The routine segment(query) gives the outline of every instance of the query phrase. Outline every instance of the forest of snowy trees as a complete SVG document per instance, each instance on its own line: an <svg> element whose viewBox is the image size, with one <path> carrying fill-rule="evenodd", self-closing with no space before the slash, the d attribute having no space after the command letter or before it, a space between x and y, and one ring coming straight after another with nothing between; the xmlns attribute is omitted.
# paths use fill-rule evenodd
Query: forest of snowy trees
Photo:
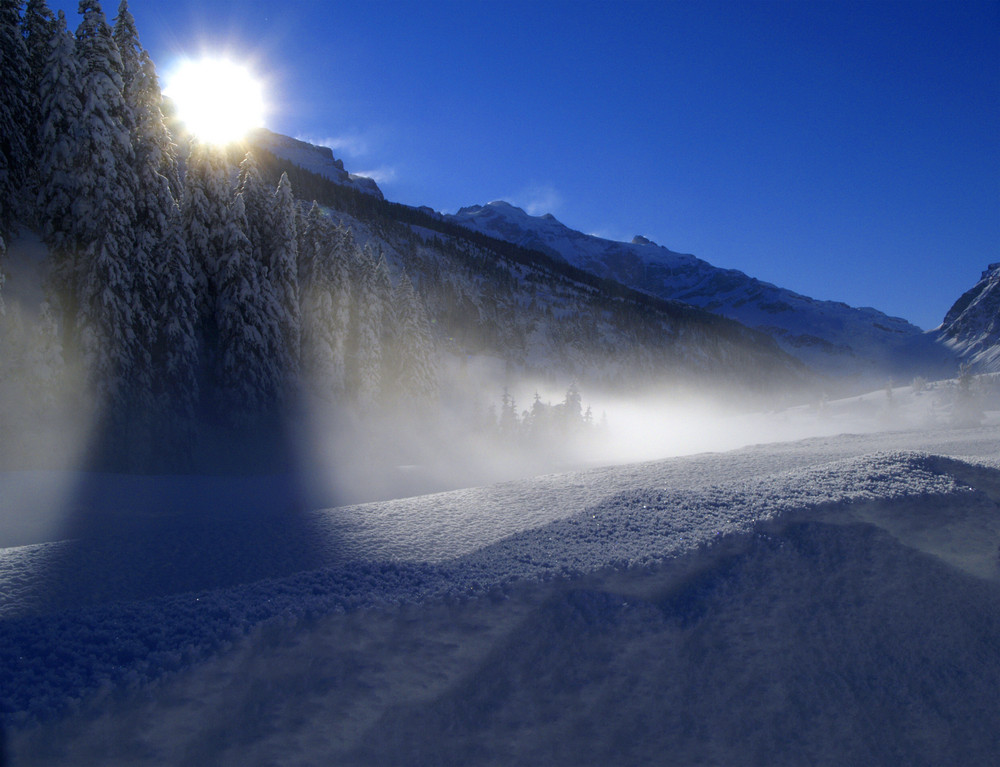
<svg viewBox="0 0 1000 767"><path fill-rule="evenodd" d="M55 16L42 0L0 0L0 275L7 245L26 233L35 233L48 249L44 300L29 332L22 316L4 318L4 376L19 379L26 394L70 388L69 371L83 371L76 395L96 404L101 465L136 467L183 463L203 430L267 442L282 419L308 396L361 412L434 398L438 383L434 345L425 308L405 272L394 276L377 250L357 247L348 228L337 225L319 205L302 206L284 174L274 189L266 184L251 151L235 166L228 150L198 143L171 130L153 63L141 44L125 0L111 25L96 0L81 0L75 35L62 12Z"/></svg>
<svg viewBox="0 0 1000 767"><path fill-rule="evenodd" d="M109 470L284 471L308 449L346 473L438 462L447 469L474 461L493 466L505 452L515 462L539 464L601 438L600 421L582 407L578 385L601 399L653 390L660 398L733 391L770 402L811 382L808 372L766 336L699 309L637 292L540 253L465 230L432 211L389 202L369 189L336 182L277 152L281 143L255 137L223 147L196 142L173 113L124 1L110 23L96 0L81 0L75 33L63 13L53 14L43 0L0 0L0 324L0 428L13 438L0 442L0 466L82 465ZM546 394L523 409L513 401L490 404L505 385L526 399L536 387ZM297 141L298 159L318 149ZM45 266L26 276L27 263Z"/></svg>

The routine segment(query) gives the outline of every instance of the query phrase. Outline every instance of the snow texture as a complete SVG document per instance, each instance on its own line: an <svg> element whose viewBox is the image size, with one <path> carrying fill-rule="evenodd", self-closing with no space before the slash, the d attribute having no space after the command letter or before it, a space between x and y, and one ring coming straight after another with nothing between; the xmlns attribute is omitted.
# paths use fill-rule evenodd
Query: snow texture
<svg viewBox="0 0 1000 767"><path fill-rule="evenodd" d="M9 728L12 763L202 764L848 764L988 764L1000 743L996 690L1000 680L1000 427L847 435L542 477L397 501L308 511L291 478L60 476L74 508L63 535L37 530L32 544L0 549L0 705ZM17 514L45 475L7 474L0 485L2 514Z"/></svg>

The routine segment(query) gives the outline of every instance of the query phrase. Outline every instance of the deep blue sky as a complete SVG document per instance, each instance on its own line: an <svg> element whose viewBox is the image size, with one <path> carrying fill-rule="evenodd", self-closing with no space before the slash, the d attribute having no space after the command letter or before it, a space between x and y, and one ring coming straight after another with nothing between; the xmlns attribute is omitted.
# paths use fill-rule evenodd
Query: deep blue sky
<svg viewBox="0 0 1000 767"><path fill-rule="evenodd" d="M730 3L488 1L354 2L207 2L199 0L134 0L130 5L143 41L164 76L177 56L209 49L245 58L268 79L273 108L268 128L333 146L350 171L373 173L389 199L451 212L462 206L504 198L536 213L551 212L570 227L620 240L639 232L661 244L819 298L875 307L926 328L936 326L953 301L974 283L988 262L1000 260L1000 2ZM75 3L57 3L67 14L77 24ZM107 3L104 10L113 18L118 4Z"/></svg>

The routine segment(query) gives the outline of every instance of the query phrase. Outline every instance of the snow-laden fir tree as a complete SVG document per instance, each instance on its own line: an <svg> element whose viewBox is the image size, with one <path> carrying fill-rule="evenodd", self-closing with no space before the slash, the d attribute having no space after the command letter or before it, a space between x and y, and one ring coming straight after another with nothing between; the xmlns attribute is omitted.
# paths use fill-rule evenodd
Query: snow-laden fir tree
<svg viewBox="0 0 1000 767"><path fill-rule="evenodd" d="M129 94L141 73L141 54L143 50L140 44L134 18L128 9L127 0L122 0L119 5L118 13L114 20L112 36L118 48L121 59L121 72L123 84L123 89L126 99L131 105L133 97Z"/></svg>
<svg viewBox="0 0 1000 767"><path fill-rule="evenodd" d="M393 287L387 262L383 253L379 252L375 260L374 283L374 300L381 310L380 325L380 338L384 346L388 338L395 336L396 320L396 311L393 302Z"/></svg>
<svg viewBox="0 0 1000 767"><path fill-rule="evenodd" d="M213 320L221 277L220 272L228 229L232 223L232 193L229 182L228 166L222 151L204 144L195 144L187 160L182 207L182 227L187 236L187 246L199 309L199 324L211 344Z"/></svg>
<svg viewBox="0 0 1000 767"><path fill-rule="evenodd" d="M393 386L399 400L427 404L438 391L438 372L432 332L423 304L417 295L407 274L403 273L393 294L393 304L395 308L395 330L391 355Z"/></svg>
<svg viewBox="0 0 1000 767"><path fill-rule="evenodd" d="M310 392L315 396L328 401L337 399L343 388L344 371L342 364L338 364L336 350L338 338L331 321L336 314L332 294L322 274L318 274L303 291L301 312L302 320L302 374Z"/></svg>
<svg viewBox="0 0 1000 767"><path fill-rule="evenodd" d="M85 364L98 393L117 427L131 423L127 412L133 392L129 390L138 358L142 356L143 333L136 332L144 308L135 293L136 270L147 266L135 263L135 202L136 182L131 133L132 114L124 100L121 58L110 28L97 0L80 0L80 11L83 17L77 31L77 52L81 65L81 80L84 96L77 137L75 170L79 183L79 193L73 203L74 240L80 256L80 303L77 321Z"/></svg>
<svg viewBox="0 0 1000 767"><path fill-rule="evenodd" d="M246 233L251 245L254 258L261 264L268 265L271 259L271 196L263 180L257 160L252 151L248 151L239 165L236 187L236 193L242 196L246 213Z"/></svg>
<svg viewBox="0 0 1000 767"><path fill-rule="evenodd" d="M0 0L0 238L9 239L17 222L24 213L24 197L28 177L29 145L26 139L31 124L32 102L28 56L20 24L21 0Z"/></svg>
<svg viewBox="0 0 1000 767"><path fill-rule="evenodd" d="M354 243L349 231L341 227L329 231L325 250L313 260L312 280L302 291L302 369L313 393L325 399L340 400L347 389L347 345L351 322L350 262L354 255Z"/></svg>
<svg viewBox="0 0 1000 767"><path fill-rule="evenodd" d="M286 385L291 386L298 380L301 360L301 326L298 275L298 254L296 224L296 204L287 175L283 172L270 203L269 260L266 266L266 275L273 291L279 329L280 348L276 351L282 356Z"/></svg>
<svg viewBox="0 0 1000 767"><path fill-rule="evenodd" d="M270 407L293 387L297 373L293 368L291 352L284 344L285 318L287 314L282 304L282 289L274 273L274 251L278 234L275 230L276 221L272 195L266 189L256 161L252 153L248 152L240 165L236 189L237 209L234 220L246 237L250 249L245 269L256 282L258 294L255 309L254 325L267 349L267 365L264 375L262 398ZM289 212L292 218L290 235L294 243L294 204ZM298 311L298 299L295 295L295 311ZM293 252L292 270L296 269ZM224 248L223 259L227 257Z"/></svg>
<svg viewBox="0 0 1000 767"><path fill-rule="evenodd" d="M221 250L223 256L217 305L219 385L221 409L232 425L239 427L256 425L272 413L275 406L280 385L280 373L273 355L272 326L268 321L266 307L266 291L262 289L261 276L252 256L251 245L242 228L245 224L245 211L241 195L234 199L231 221L225 230Z"/></svg>
<svg viewBox="0 0 1000 767"><path fill-rule="evenodd" d="M135 210L135 178L133 168L134 155L131 136L132 113L125 101L122 58L99 3L94 0L80 0L81 22L76 33L76 53L81 66L80 78L83 106L78 126L75 170L80 180L80 190L73 207L77 242L83 250L104 238L112 237L125 248L130 247Z"/></svg>
<svg viewBox="0 0 1000 767"><path fill-rule="evenodd" d="M151 393L155 402L152 411L156 416L157 439L167 455L174 456L191 440L190 429L198 396L199 351L197 334L198 310L191 264L174 190L178 188L176 151L161 110L162 99L158 79L152 61L130 29L134 29L126 6L123 2L115 30L120 45L136 53L135 62L138 67L126 81L126 100L133 113L133 137L136 177L136 258L147 263L147 271L136 281L135 290L145 308L142 330L150 351Z"/></svg>
<svg viewBox="0 0 1000 767"><path fill-rule="evenodd" d="M197 301L186 241L181 228L179 210L175 210L170 217L165 239L161 245L156 269L159 303L156 341L153 350L154 389L158 402L157 409L165 418L164 425L176 441L163 445L169 455L176 455L179 448L183 448L189 427L194 417L199 395L198 373L200 353L196 331L197 317Z"/></svg>
<svg viewBox="0 0 1000 767"><path fill-rule="evenodd" d="M130 137L133 150L133 167L135 176L133 233L134 243L131 261L134 320L138 342L131 379L135 397L134 408L145 415L152 412L154 401L154 367L153 352L157 345L160 293L158 273L162 261L167 258L168 238L172 236L170 219L176 205L171 193L169 178L177 173L174 148L164 122L160 106L162 102L158 79L151 61L139 41L133 18L128 10L127 2L122 0L113 32L113 38L121 56L124 101L130 118Z"/></svg>
<svg viewBox="0 0 1000 767"><path fill-rule="evenodd" d="M313 280L316 262L319 254L324 248L324 242L329 233L328 221L324 216L318 203L314 199L306 216L297 227L298 237L298 280L301 291L306 291Z"/></svg>
<svg viewBox="0 0 1000 767"><path fill-rule="evenodd" d="M29 180L28 192L33 196L37 188L37 158L40 153L39 136L41 115L40 104L41 85L50 52L50 45L56 18L44 0L28 0L22 20L22 30L27 53L28 71L28 90L30 102L29 122L26 128L25 140L28 146L29 156L28 164ZM33 199L29 198L29 202L33 203Z"/></svg>
<svg viewBox="0 0 1000 767"><path fill-rule="evenodd" d="M25 6L24 14L21 23L28 59L29 81L29 88L37 92L42 74L45 68L49 53L49 43L56 20L55 14L48 6L45 0L28 0Z"/></svg>
<svg viewBox="0 0 1000 767"><path fill-rule="evenodd" d="M38 141L39 153L36 166L37 199L36 204L36 220L42 230L42 235L52 254L52 286L58 293L62 312L66 318L75 318L78 283L77 253L75 248L73 203L80 193L80 185L75 171L77 131L82 111L80 69L75 52L76 41L68 30L64 13L60 11L52 28L48 48L49 53L39 85L39 126Z"/></svg>
<svg viewBox="0 0 1000 767"><path fill-rule="evenodd" d="M349 371L352 384L351 389L360 410L365 411L373 407L382 391L382 325L384 309L381 299L380 259L377 259L370 246L366 245L361 251L359 265L351 333Z"/></svg>

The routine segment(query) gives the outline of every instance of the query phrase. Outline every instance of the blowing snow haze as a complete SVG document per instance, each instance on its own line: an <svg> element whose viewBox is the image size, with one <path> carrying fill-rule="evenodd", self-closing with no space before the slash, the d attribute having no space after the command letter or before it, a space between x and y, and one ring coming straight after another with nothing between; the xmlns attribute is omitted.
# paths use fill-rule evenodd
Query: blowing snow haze
<svg viewBox="0 0 1000 767"><path fill-rule="evenodd" d="M228 142L193 129L161 91L157 67L171 22L192 9L183 2L161 8L147 48L138 34L152 7L122 2L112 18L93 0L67 11L0 1L0 673L0 763L604 764L685 763L987 763L999 746L994 725L1000 572L1000 346L996 263L955 291L941 325L927 331L886 312L813 297L657 244L656 226L626 243L572 229L540 204L564 205L546 183L506 201L472 204L491 177L456 138L449 195L481 183L460 206L422 205L390 171L351 172L364 150L336 122L320 143L257 127ZM413 14L389 14L366 67L319 67L349 113L349 83L383 75L353 119L381 119L380 99L405 88L398 110L410 119L415 76L467 46L468 6L447 6L455 40L390 78L377 52ZM385 5L338 9L336 46L301 33L265 79L278 108L295 102L280 62L350 52ZM299 28L294 2L280 19L247 11L214 53L259 75L267 50L235 44L264 18L278 40ZM433 123L441 141L473 128L481 90L461 89L468 65L441 91L462 92L464 107L413 120L409 141ZM501 152L530 138L492 108L506 140L481 143ZM567 30L607 14L607 7L588 3L563 16ZM774 177L752 163L729 169L735 183L759 176L762 201ZM526 90L520 122L547 136L546 119ZM641 24L629 60L638 80L646 78ZM894 10L901 36L928 10ZM788 7L789 28L809 29L816 16ZM495 22L499 37L525 10L514 3ZM671 6L681 24L705 25L693 6ZM764 202L728 199L735 222ZM675 131L650 97L647 123ZM545 3L532 8L543 31L555 18ZM775 7L742 10L751 26ZM786 116L774 113L775 133L789 138ZM848 270L817 255L814 270ZM617 21L603 28L611 55ZM630 3L623 19L654 8ZM888 123L910 113L886 105ZM636 186L654 183L634 166Z"/></svg>

